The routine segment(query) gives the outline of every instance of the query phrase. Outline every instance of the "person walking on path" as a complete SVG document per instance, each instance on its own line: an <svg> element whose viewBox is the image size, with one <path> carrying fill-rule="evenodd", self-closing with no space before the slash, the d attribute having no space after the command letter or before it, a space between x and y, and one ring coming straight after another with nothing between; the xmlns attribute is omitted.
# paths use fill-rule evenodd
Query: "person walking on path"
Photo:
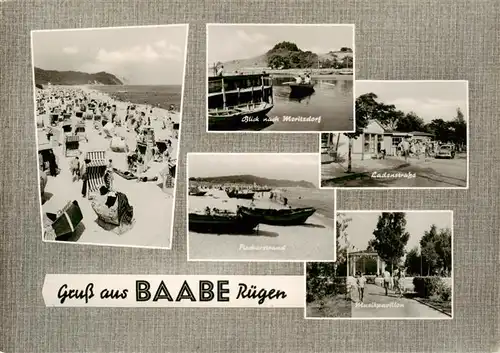
<svg viewBox="0 0 500 353"><path fill-rule="evenodd" d="M410 149L410 144L407 137L406 137L400 142L401 143L397 146L401 149L403 156L404 154L405 162L408 162L408 160Z"/></svg>
<svg viewBox="0 0 500 353"><path fill-rule="evenodd" d="M363 303L364 297L364 292L366 280L365 276L360 272L358 272L357 280L358 294L359 299L361 303Z"/></svg>
<svg viewBox="0 0 500 353"><path fill-rule="evenodd" d="M387 269L388 268L386 268L383 274L383 281L385 292L386 297L388 294L389 284L390 286L391 275Z"/></svg>

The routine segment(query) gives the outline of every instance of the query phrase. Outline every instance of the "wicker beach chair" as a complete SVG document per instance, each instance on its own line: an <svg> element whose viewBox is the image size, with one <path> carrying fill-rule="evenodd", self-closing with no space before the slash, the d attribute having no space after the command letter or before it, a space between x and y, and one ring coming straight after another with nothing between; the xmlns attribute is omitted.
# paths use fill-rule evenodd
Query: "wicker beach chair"
<svg viewBox="0 0 500 353"><path fill-rule="evenodd" d="M77 123L75 126L75 134L82 140L88 141L87 135L86 132L86 128L84 123Z"/></svg>
<svg viewBox="0 0 500 353"><path fill-rule="evenodd" d="M91 161L87 165L88 189L88 194L97 192L101 186L105 184L105 179L104 179L107 167L106 156L106 151L90 151L86 153L85 158Z"/></svg>
<svg viewBox="0 0 500 353"><path fill-rule="evenodd" d="M80 137L76 135L67 135L66 137L65 135L64 152L66 157L70 157L79 156L80 152L79 147Z"/></svg>

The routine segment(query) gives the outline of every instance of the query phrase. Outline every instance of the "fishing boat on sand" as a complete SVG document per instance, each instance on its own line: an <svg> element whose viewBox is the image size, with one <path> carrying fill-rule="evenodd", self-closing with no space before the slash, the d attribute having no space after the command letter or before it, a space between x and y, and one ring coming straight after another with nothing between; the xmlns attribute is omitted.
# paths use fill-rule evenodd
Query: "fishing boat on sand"
<svg viewBox="0 0 500 353"><path fill-rule="evenodd" d="M273 209L253 208L242 206L240 206L239 211L245 216L260 218L260 223L264 224L284 226L296 225L300 225L305 223L307 219L315 213L316 209L312 207L287 209Z"/></svg>
<svg viewBox="0 0 500 353"><path fill-rule="evenodd" d="M253 188L252 191L257 192L269 192L273 189L269 188Z"/></svg>
<svg viewBox="0 0 500 353"><path fill-rule="evenodd" d="M252 199L254 198L255 192L250 192L235 190L226 190L226 192L227 196L231 198L244 199Z"/></svg>
<svg viewBox="0 0 500 353"><path fill-rule="evenodd" d="M189 230L194 232L203 233L230 234L248 234L253 233L254 229L258 226L260 219L256 217L246 215L239 212L233 213L227 211L209 210L205 214L195 213L189 213Z"/></svg>
<svg viewBox="0 0 500 353"><path fill-rule="evenodd" d="M198 188L199 187L193 187L189 189L189 195L192 196L204 196L207 192L208 191L203 191Z"/></svg>
<svg viewBox="0 0 500 353"><path fill-rule="evenodd" d="M256 74L225 76L214 76L208 78L208 117L209 129L215 130L228 128L241 129L248 128L249 124L254 125L264 124L260 120L255 118L265 117L274 106L273 99L273 87L272 80L269 74Z"/></svg>

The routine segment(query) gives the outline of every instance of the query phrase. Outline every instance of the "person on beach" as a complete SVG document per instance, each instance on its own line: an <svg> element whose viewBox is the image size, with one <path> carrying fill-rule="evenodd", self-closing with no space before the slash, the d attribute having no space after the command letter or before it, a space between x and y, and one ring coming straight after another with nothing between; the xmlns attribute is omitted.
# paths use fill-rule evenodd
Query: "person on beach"
<svg viewBox="0 0 500 353"><path fill-rule="evenodd" d="M74 182L75 180L78 181L80 177L80 165L79 158L77 155L71 162L71 167L72 181Z"/></svg>
<svg viewBox="0 0 500 353"><path fill-rule="evenodd" d="M82 197L84 197L84 199L87 195L88 181L88 177L87 166L90 162L90 159L85 159L84 162L84 164L82 164L82 169L80 173L81 178L83 182L82 183L82 191L81 189Z"/></svg>
<svg viewBox="0 0 500 353"><path fill-rule="evenodd" d="M302 84L303 82L302 76L300 75L299 75L294 79L296 79L296 83L298 84Z"/></svg>
<svg viewBox="0 0 500 353"><path fill-rule="evenodd" d="M385 291L385 296L388 296L388 291L390 283L391 278L391 274L389 272L387 266L383 274L383 283Z"/></svg>
<svg viewBox="0 0 500 353"><path fill-rule="evenodd" d="M310 84L311 82L311 78L309 74L305 74L304 83L306 84Z"/></svg>
<svg viewBox="0 0 500 353"><path fill-rule="evenodd" d="M217 74L215 75L219 76L223 76L224 74L224 67L222 64L217 71Z"/></svg>
<svg viewBox="0 0 500 353"><path fill-rule="evenodd" d="M357 280L357 284L359 301L362 303L363 303L364 299L364 292L366 280L366 278L363 274L362 272L358 272Z"/></svg>

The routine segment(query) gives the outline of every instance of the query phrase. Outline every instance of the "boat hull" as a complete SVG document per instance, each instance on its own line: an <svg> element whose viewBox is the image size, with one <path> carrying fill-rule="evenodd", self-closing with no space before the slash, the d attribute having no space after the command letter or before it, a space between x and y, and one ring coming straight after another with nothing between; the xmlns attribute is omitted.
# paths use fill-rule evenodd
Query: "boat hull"
<svg viewBox="0 0 500 353"><path fill-rule="evenodd" d="M189 230L194 232L201 233L230 234L252 234L259 223L259 218L245 215L202 215L193 213L189 213Z"/></svg>
<svg viewBox="0 0 500 353"><path fill-rule="evenodd" d="M315 92L313 84L303 84L291 83L290 85L289 83L290 89L291 89L290 94L295 97L300 96L306 96L311 94Z"/></svg>
<svg viewBox="0 0 500 353"><path fill-rule="evenodd" d="M236 130L241 129L247 129L250 127L265 127L273 123L261 121L273 108L275 106L268 104L266 108L253 111L243 111L232 113L224 113L224 111L220 111L220 113L209 113L208 118L210 130L217 130L232 129ZM257 117L259 121L251 121Z"/></svg>
<svg viewBox="0 0 500 353"><path fill-rule="evenodd" d="M250 200L254 198L255 193L243 193L226 191L227 196L231 198L242 199L250 199Z"/></svg>
<svg viewBox="0 0 500 353"><path fill-rule="evenodd" d="M189 195L192 196L203 196L208 192L206 191L198 191L196 192L190 192Z"/></svg>
<svg viewBox="0 0 500 353"><path fill-rule="evenodd" d="M315 213L316 209L311 207L307 208L285 209L272 209L252 208L241 206L240 208L240 212L245 215L251 217L256 217L260 218L260 223L265 224L272 225L285 226L300 225L305 223L307 219Z"/></svg>

